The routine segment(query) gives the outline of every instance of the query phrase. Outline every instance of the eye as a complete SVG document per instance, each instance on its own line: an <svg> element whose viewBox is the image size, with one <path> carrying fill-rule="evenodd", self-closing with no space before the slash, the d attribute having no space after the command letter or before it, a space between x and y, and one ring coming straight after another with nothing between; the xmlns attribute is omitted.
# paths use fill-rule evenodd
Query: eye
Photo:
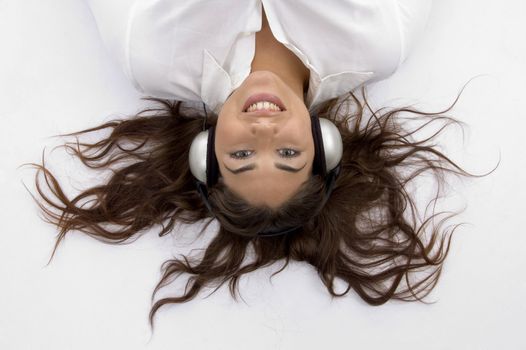
<svg viewBox="0 0 526 350"><path fill-rule="evenodd" d="M242 159L250 157L252 155L253 151L249 150L241 150L231 153L230 152L230 157L236 159Z"/></svg>
<svg viewBox="0 0 526 350"><path fill-rule="evenodd" d="M279 149L278 152L281 158L289 158L296 157L300 155L300 152L293 149L287 148L283 148L285 149Z"/></svg>

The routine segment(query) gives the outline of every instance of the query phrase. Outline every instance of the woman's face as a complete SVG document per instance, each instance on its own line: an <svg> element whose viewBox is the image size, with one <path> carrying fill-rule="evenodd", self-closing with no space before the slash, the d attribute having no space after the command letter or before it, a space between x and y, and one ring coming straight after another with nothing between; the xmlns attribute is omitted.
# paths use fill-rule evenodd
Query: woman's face
<svg viewBox="0 0 526 350"><path fill-rule="evenodd" d="M250 74L225 102L220 112L216 126L215 151L221 175L226 186L235 193L255 206L263 204L273 207L277 207L292 196L309 177L312 172L312 165L314 157L314 149L309 112L304 103L302 96L298 96L280 77L269 71L255 71ZM273 102L279 109L268 103L256 103L264 101Z"/></svg>

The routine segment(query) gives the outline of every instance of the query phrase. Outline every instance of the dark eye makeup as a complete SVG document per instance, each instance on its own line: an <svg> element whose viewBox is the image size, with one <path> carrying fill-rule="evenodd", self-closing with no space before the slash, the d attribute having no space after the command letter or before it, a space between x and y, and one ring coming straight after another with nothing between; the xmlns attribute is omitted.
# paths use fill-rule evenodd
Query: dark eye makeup
<svg viewBox="0 0 526 350"><path fill-rule="evenodd" d="M302 153L299 151L294 149L288 148L284 148L276 150L278 154L281 158L292 158L297 157ZM250 150L238 150L240 151L233 152L229 154L231 158L236 159L245 159L250 157L253 155L254 151Z"/></svg>

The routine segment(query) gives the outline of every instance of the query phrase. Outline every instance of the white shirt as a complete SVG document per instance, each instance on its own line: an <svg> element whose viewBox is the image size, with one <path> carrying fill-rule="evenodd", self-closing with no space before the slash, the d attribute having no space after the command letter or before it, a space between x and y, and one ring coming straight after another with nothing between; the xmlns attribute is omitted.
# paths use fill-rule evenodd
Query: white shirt
<svg viewBox="0 0 526 350"><path fill-rule="evenodd" d="M193 1L171 0L87 0L108 50L122 66L127 76L138 90L151 96L188 101L202 101L217 114L228 96L248 77L255 52L255 33L262 28L262 9L263 5L273 35L297 56L310 71L309 89L305 97L306 106L312 111L321 103L355 89L366 82L380 80L392 74L405 59L418 34L424 30L432 0L207 0Z"/></svg>

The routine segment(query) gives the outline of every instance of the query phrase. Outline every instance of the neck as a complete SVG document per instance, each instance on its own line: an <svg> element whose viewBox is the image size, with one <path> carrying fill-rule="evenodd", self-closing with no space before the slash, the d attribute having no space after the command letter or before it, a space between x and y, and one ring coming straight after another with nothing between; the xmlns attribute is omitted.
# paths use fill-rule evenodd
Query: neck
<svg viewBox="0 0 526 350"><path fill-rule="evenodd" d="M251 72L262 70L270 71L279 76L285 83L289 85L296 94L303 100L304 94L308 87L309 77L309 71L297 56L288 49L274 37L271 31L264 10L263 12L263 22L261 31L256 33L256 44L255 55L251 65Z"/></svg>

